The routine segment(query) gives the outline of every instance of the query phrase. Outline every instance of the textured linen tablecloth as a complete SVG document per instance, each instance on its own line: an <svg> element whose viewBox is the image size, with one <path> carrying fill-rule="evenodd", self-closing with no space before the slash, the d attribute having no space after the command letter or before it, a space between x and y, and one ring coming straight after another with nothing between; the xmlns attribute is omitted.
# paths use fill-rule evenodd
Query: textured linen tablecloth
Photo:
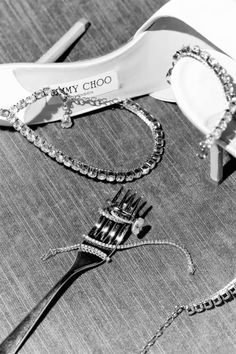
<svg viewBox="0 0 236 354"><path fill-rule="evenodd" d="M192 276L187 275L185 257L175 249L168 247L148 247L117 253L112 262L88 273L77 280L59 301L21 350L24 354L82 353L86 354L137 353L173 310L176 304L185 304L207 296L223 286L236 275L235 209L236 184L235 160L230 162L225 171L228 176L223 183L217 186L208 178L208 163L195 157L197 143L202 136L182 114L176 105L157 101L149 97L137 99L146 109L160 120L166 132L166 152L162 162L152 173L129 185L146 197L153 208L146 219L151 228L145 239L169 239L184 244L191 252L197 267L196 275ZM19 134L11 129L0 127L0 340L2 341L28 312L60 278L73 262L75 254L64 254L43 263L39 257L49 248L74 244L81 241L81 235L90 229L98 215L97 210L107 198L118 190L119 186L95 182L63 168L31 145ZM93 0L44 0L40 1L22 0L0 0L0 63L17 62L34 62L81 17L87 17L93 24L67 59L72 61L100 56L117 48L128 41L135 32L165 1L161 0ZM36 128L62 150L97 166L114 168L136 166L148 153L153 145L147 126L125 111L111 110L77 118L73 129L64 131L60 127L60 123L50 124ZM236 353L236 302L232 301L219 308L190 318L184 313L158 340L151 353L219 353Z"/></svg>

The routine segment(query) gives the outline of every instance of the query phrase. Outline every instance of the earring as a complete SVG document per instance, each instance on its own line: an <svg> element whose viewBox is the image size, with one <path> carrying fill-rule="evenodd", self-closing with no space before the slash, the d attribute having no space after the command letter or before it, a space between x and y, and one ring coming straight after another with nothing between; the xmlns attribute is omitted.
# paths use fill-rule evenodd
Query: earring
<svg viewBox="0 0 236 354"><path fill-rule="evenodd" d="M72 105L72 102L68 100L68 96L62 88L58 88L59 97L60 97L63 103L62 110L63 108L64 113L61 119L61 126L63 129L67 129L73 126L73 122L71 118L72 108L71 110Z"/></svg>

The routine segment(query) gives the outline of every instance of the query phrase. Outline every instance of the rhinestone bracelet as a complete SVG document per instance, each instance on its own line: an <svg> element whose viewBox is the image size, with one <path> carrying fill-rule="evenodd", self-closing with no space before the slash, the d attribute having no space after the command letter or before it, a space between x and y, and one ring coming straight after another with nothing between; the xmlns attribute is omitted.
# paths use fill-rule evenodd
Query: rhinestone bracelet
<svg viewBox="0 0 236 354"><path fill-rule="evenodd" d="M88 177L94 179L107 182L117 182L115 183L129 182L135 179L138 179L147 174L156 167L161 160L164 152L164 143L165 145L164 134L161 125L155 118L142 108L139 104L135 103L131 100L120 100L116 99L112 100L96 98L95 97L89 98L85 97L68 95L60 88L56 89L44 88L23 99L9 109L0 109L0 116L5 117L8 122L11 123L15 130L21 133L27 140L38 148L44 153L61 164L70 169ZM147 124L151 131L154 143L152 154L148 158L140 167L127 171L116 171L97 168L70 157L54 147L44 138L36 133L16 116L17 112L25 108L35 102L48 96L59 96L63 102L64 113L61 124L63 128L67 128L71 126L71 116L73 104L80 105L88 104L94 106L106 106L117 105L117 107L126 109L140 118Z"/></svg>
<svg viewBox="0 0 236 354"><path fill-rule="evenodd" d="M220 138L222 134L226 129L228 125L236 111L236 97L233 86L233 81L231 77L224 68L220 65L216 59L212 57L209 53L204 50L201 50L199 46L192 47L186 46L174 53L172 65L167 74L167 79L170 84L171 73L173 69L176 64L181 58L188 57L195 59L207 66L215 73L219 80L222 85L225 96L227 103L227 107L224 112L219 122L213 130L208 134L205 137L199 144L200 148L200 152L196 155L203 159L206 158L209 150L214 143Z"/></svg>

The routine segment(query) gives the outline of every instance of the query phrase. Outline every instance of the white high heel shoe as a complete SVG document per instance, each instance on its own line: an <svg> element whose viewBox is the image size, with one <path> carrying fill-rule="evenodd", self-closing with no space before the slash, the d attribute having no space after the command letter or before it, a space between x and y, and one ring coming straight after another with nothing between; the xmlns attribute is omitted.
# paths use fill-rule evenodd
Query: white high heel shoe
<svg viewBox="0 0 236 354"><path fill-rule="evenodd" d="M166 81L166 73L171 64L172 54L185 43L192 43L211 48L217 48L214 44L204 37L204 34L193 29L198 26L193 21L192 11L193 5L199 10L206 7L206 1L186 0L172 0L160 9L140 28L132 39L124 46L109 54L98 58L71 63L56 63L48 64L24 63L2 64L0 68L1 83L0 88L0 108L8 108L31 94L35 91L44 87L62 87L70 92L83 95L125 99L153 93L156 98L168 101L175 101L172 91ZM63 112L57 99L53 98L49 100L43 99L35 103L19 113L19 118L28 124L52 122L58 120L62 117ZM77 106L72 112L72 116L99 108L88 106ZM9 125L3 116L0 121L0 125ZM208 0L211 4L213 0Z"/></svg>

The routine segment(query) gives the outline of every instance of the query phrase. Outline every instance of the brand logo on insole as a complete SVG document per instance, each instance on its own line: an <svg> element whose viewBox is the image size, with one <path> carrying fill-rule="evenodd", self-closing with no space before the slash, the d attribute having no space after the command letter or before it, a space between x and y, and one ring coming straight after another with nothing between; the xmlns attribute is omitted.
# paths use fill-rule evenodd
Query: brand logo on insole
<svg viewBox="0 0 236 354"><path fill-rule="evenodd" d="M108 92L111 92L118 89L119 87L117 72L111 71L94 76L75 81L56 85L49 86L52 88L56 88L60 87L67 93L71 95L92 96L99 96Z"/></svg>

